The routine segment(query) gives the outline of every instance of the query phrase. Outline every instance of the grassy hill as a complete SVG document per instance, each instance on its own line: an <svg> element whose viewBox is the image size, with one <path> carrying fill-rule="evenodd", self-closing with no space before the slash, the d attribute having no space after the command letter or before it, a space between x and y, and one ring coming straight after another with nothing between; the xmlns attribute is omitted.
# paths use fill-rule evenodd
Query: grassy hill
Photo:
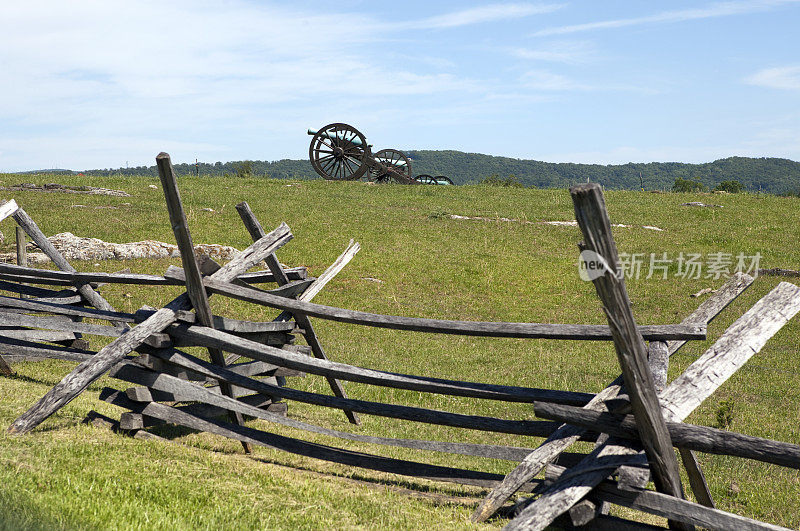
<svg viewBox="0 0 800 531"><path fill-rule="evenodd" d="M318 276L353 237L362 244L362 251L316 299L320 303L389 314L454 319L602 324L606 321L592 286L579 280L577 269L578 228L537 223L574 219L569 195L565 189L515 189L478 186L370 186L360 183L183 177L179 182L194 241L246 247L250 242L233 206L246 199L266 229L286 220L296 237L278 253L283 263L306 266ZM125 386L105 377L26 437L8 437L6 427L74 367L66 361L15 364L18 376L0 379L0 508L0 529L79 528L333 528L466 529L503 527L503 519L476 526L467 519L485 491L351 468L262 448L245 458L238 443L203 434L168 431L179 444L139 441L80 423L90 409L117 418L121 410L96 400L102 386ZM465 380L597 392L620 373L612 345L605 343L451 337L366 328L315 320L315 326L330 359L381 370ZM761 254L761 266L800 269L800 248L796 245L799 198L752 195L659 194L611 191L605 195L612 221L631 226L614 230L620 252L677 256L681 253ZM9 193L49 235L65 231L110 241L173 240L161 190L155 177L29 176L23 180L124 189L131 197L83 196L29 191ZM797 363L800 318L794 319L686 421L716 427L721 413L731 413L730 430L800 444L800 370ZM800 482L796 471L734 458L698 454L719 508L794 528L800 527ZM320 425L372 435L536 447L540 439L475 432L362 416L363 427L351 427L340 412L291 402L290 416ZM627 280L636 318L640 324L677 323L705 299L689 297L703 288L720 286L725 279L679 277L673 264L665 281L658 276ZM428 395L347 383L351 397L508 418L533 418L532 407ZM513 463L344 442L253 421L253 426L357 451L499 473L511 471ZM674 378L711 344L734 320L779 282L763 276L709 327L709 341L690 343L671 359L670 378ZM175 296L176 291L107 285L101 291L120 311L133 311L145 304L160 306ZM76 269L160 273L180 260L74 263ZM215 296L211 303L216 314L269 321L276 313ZM323 379L311 376L290 382L303 390L329 392ZM14 227L7 219L0 226L7 238L0 251L12 251ZM682 207L688 200L719 204L722 208ZM2 185L17 184L20 176L1 175ZM449 214L488 218L484 220L454 220Z"/></svg>
<svg viewBox="0 0 800 531"><path fill-rule="evenodd" d="M732 157L701 164L691 164L674 162L631 163L620 165L607 165L545 162L454 151L411 150L406 152L411 159L413 174L447 175L457 184L474 184L494 174L504 178L513 175L525 186L543 188L565 188L573 184L590 181L600 183L608 189L640 190L643 182L644 190L670 190L677 178L699 181L711 190L723 181L738 180L747 191L777 194L800 193L800 163L789 159ZM252 175L284 179L319 179L308 161L285 159L277 161L247 161L246 167ZM198 171L200 176L213 177L236 176L244 170L243 161L222 163L179 164L174 167L179 175L194 175ZM83 173L93 175L157 175L155 166L119 169L89 170Z"/></svg>

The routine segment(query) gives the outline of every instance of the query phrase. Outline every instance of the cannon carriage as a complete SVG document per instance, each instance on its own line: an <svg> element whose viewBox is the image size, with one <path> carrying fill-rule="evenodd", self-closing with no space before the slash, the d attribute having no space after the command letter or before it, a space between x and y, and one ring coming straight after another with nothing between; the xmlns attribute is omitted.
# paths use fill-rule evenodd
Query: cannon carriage
<svg viewBox="0 0 800 531"><path fill-rule="evenodd" d="M308 129L308 134L312 136L309 151L309 156L313 169L326 180L358 180L365 176L371 181L381 183L395 182L402 184L440 184L437 178L433 179L426 175L426 181L414 179L411 168L411 161L402 151L395 149L382 149L372 154L372 147L361 132L348 124L334 123L317 130ZM452 184L445 176L441 178Z"/></svg>

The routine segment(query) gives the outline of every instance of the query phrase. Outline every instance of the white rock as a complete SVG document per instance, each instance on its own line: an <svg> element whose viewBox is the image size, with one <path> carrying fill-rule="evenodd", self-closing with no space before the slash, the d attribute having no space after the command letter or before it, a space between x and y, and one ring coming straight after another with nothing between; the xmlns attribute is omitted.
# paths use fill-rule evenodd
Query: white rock
<svg viewBox="0 0 800 531"><path fill-rule="evenodd" d="M109 243L96 238L78 237L68 232L57 234L48 238L57 250L62 253L67 260L122 260L143 258L148 259L175 257L181 256L176 245L152 240L127 243ZM195 254L208 256L216 261L232 259L241 252L230 246L214 244L196 244L195 249Z"/></svg>

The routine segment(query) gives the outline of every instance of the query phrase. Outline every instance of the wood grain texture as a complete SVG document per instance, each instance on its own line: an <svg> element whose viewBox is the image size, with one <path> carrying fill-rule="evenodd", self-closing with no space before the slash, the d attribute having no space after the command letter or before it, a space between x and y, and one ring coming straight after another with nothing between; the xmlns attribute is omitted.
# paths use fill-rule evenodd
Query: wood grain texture
<svg viewBox="0 0 800 531"><path fill-rule="evenodd" d="M68 342L77 339L76 333L65 331L43 330L21 329L0 329L0 337L32 341L56 343L61 342Z"/></svg>
<svg viewBox="0 0 800 531"><path fill-rule="evenodd" d="M564 424L505 477L503 481L488 494L472 515L473 521L483 522L490 517L517 491L520 486L540 472L544 467L576 441L585 431L572 425ZM685 324L694 323L709 323L736 298L753 283L753 278L745 274L737 273L730 279L713 295L681 322ZM618 397L622 383L621 375L583 407L591 410L606 411L605 401ZM668 342L669 355L674 354L684 345L685 341Z"/></svg>
<svg viewBox="0 0 800 531"><path fill-rule="evenodd" d="M303 336L310 347L313 354L317 359L324 360L328 359L311 322L306 315L299 313L295 315L295 320L302 330ZM344 386L335 378L323 374L335 396L342 398L347 398L347 394L344 389ZM185 278L185 272L173 267L169 269L164 275L173 278ZM358 417L353 411L344 411L349 421L354 424L360 424ZM278 267L277 259L269 260L268 256L267 263L272 263L274 267ZM178 343L181 345L191 345L191 343ZM202 339L200 342L195 344L204 344ZM280 320L281 316L277 318Z"/></svg>
<svg viewBox="0 0 800 531"><path fill-rule="evenodd" d="M0 205L0 221L1 221L14 214L19 208L17 204L14 199L12 199L7 201L3 201Z"/></svg>
<svg viewBox="0 0 800 531"><path fill-rule="evenodd" d="M194 253L194 246L183 207L176 179L169 155L163 152L156 157L156 162L173 231L180 254L185 276L186 292L195 311L198 321L204 326L214 328L213 316L206 291L202 283L202 277L199 266ZM225 366L225 356L220 349L213 347L207 347L212 362L220 366ZM230 416L232 422L243 426L244 422L241 413L231 410ZM220 387L223 394L230 397L234 396L231 386L226 382L220 381ZM248 442L242 442L245 452L252 453L252 448Z"/></svg>
<svg viewBox="0 0 800 531"><path fill-rule="evenodd" d="M547 436L558 424L550 422L522 420L509 420L483 416L459 414L424 408L342 398L297 390L286 387L281 387L244 377L210 363L198 359L192 356L174 351L161 350L154 353L166 360L215 379L223 379L232 384L263 394L336 409L348 409L361 413L426 423L479 430L535 436Z"/></svg>
<svg viewBox="0 0 800 531"><path fill-rule="evenodd" d="M629 395L633 413L637 420L636 426L646 453L656 487L660 491L679 498L683 496L679 467L659 401L653 376L648 359L648 350L638 329L627 292L623 275L618 275L619 263L616 245L611 232L611 224L600 186L594 182L570 187L576 218L584 239L582 246L585 252L593 252L606 261L610 269L592 280L609 322L626 389ZM553 520L545 516L542 520L544 528ZM667 360L666 344L660 352ZM528 518L529 525L539 516Z"/></svg>
<svg viewBox="0 0 800 531"><path fill-rule="evenodd" d="M52 345L46 345L41 343L19 339L0 336L0 352L3 352L6 359L12 362L17 361L32 361L48 359L59 359L82 362L90 359L97 352L71 347L64 347Z"/></svg>
<svg viewBox="0 0 800 531"><path fill-rule="evenodd" d="M360 249L360 245L351 240L349 245L345 250L308 288L299 296L299 300L309 302L348 264ZM318 359L327 360L328 358L316 333L312 323L307 315L296 312L291 315L303 330L303 335L312 350L312 354ZM347 398L347 393L339 380L326 376L326 380L335 396L342 398ZM354 411L344 410L345 415L352 424L360 425L360 420ZM282 313L278 320L284 318Z"/></svg>
<svg viewBox="0 0 800 531"><path fill-rule="evenodd" d="M707 324L713 321L717 315L742 293L751 286L755 279L751 276L740 272L736 272L711 296L708 298L694 311L682 321L682 324ZM672 340L667 342L669 353L671 355L678 351L687 341L682 340Z"/></svg>
<svg viewBox="0 0 800 531"><path fill-rule="evenodd" d="M241 202L235 207L240 216L245 227L253 240L255 241L263 237L265 232L261 224L255 216L247 202ZM276 256L273 254L265 258L265 262L268 268L274 277L279 286L284 286L290 282Z"/></svg>
<svg viewBox="0 0 800 531"><path fill-rule="evenodd" d="M219 407L201 403L193 403L188 405L174 406L177 410L193 415L209 418L216 418L223 417L227 418L228 410ZM126 425L131 429L145 429L157 426L168 424L166 421L152 417L128 411L122 414L120 420L126 419ZM242 402L257 407L262 408L266 411L276 415L285 416L287 410L286 403L270 403L270 400L260 395L254 395L237 399ZM152 391L157 398L159 391ZM145 400L144 402L160 401L158 400Z"/></svg>
<svg viewBox="0 0 800 531"><path fill-rule="evenodd" d="M173 377L144 370L132 363L119 364L110 375L115 378L146 386L142 388L131 388L125 391L129 399L140 401L187 401L194 400L229 410L234 409L245 415L251 416L300 430L324 435L340 439L372 444L491 458L517 461L526 455L531 450L525 448L463 443L379 437L339 431L326 428L270 413L248 403L257 400L254 396L241 398L235 400L221 395L213 390ZM148 387L162 393L158 394L148 392Z"/></svg>
<svg viewBox="0 0 800 531"><path fill-rule="evenodd" d="M0 280L0 289L14 293L17 293L39 298L56 298L63 299L65 304L72 304L83 301L82 300L75 289L52 290L35 286L30 286L18 283L17 281L12 282ZM72 297L67 301L66 297Z"/></svg>
<svg viewBox="0 0 800 531"><path fill-rule="evenodd" d="M289 322L275 322L277 321L262 322L242 320L221 316L213 315L214 328L218 330L234 333L240 332L247 333L270 332L292 332L295 328L294 324ZM186 311L178 312L178 321L191 324L197 323L197 316L192 312ZM136 322L142 322L152 315L156 311L149 309L138 309L133 316ZM0 300L0 305L2 305L2 300Z"/></svg>
<svg viewBox="0 0 800 531"><path fill-rule="evenodd" d="M574 526L566 514L554 521L555 528L566 529L570 531L664 531L664 527L628 520L618 517L606 515L600 515L584 526Z"/></svg>
<svg viewBox="0 0 800 531"><path fill-rule="evenodd" d="M714 508L715 506L713 499L704 474L695 454L693 451L685 448L680 448L679 451L691 488L697 502L707 507Z"/></svg>
<svg viewBox="0 0 800 531"><path fill-rule="evenodd" d="M57 267L63 271L72 272L76 271L53 245L39 228L34 221L23 209L19 208L12 215L16 221L25 231L42 251L50 258ZM98 309L114 312L115 310L104 298L87 284L81 284L77 286L79 294L90 304ZM111 321L112 325L121 329L126 330L129 328L127 324L117 321Z"/></svg>
<svg viewBox="0 0 800 531"><path fill-rule="evenodd" d="M451 468L404 460L389 458L307 442L275 434L262 432L245 426L241 426L198 416L155 402L144 404L131 401L121 392L111 389L105 389L100 398L114 404L171 423L222 436L317 459L368 469L401 475L482 487L491 487L503 476L491 473ZM540 482L535 480L526 486L528 491L535 488Z"/></svg>
<svg viewBox="0 0 800 531"><path fill-rule="evenodd" d="M728 531L732 530L763 531L787 531L783 527L758 521L717 509L706 507L696 503L653 491L642 489L635 491L625 491L618 488L616 482L604 479L589 496L589 499L599 502L604 501L638 510L659 516L679 520L688 524L701 526L708 529ZM553 465L551 473L570 474L569 469ZM520 505L527 507L529 502L525 501Z"/></svg>
<svg viewBox="0 0 800 531"><path fill-rule="evenodd" d="M0 311L0 326L34 327L49 330L55 330L84 333L101 336L112 337L119 337L124 332L119 329L114 327L74 321L66 317L60 316L50 316L38 315L34 316L17 313L11 313Z"/></svg>
<svg viewBox="0 0 800 531"><path fill-rule="evenodd" d="M10 376L14 374L14 372L9 363L5 359L1 353L0 356L0 371L3 375ZM0 347L0 352L3 352L1 348Z"/></svg>
<svg viewBox="0 0 800 531"><path fill-rule="evenodd" d="M309 287L299 298L300 301L309 302L347 265L360 250L360 244L351 239L346 249Z"/></svg>
<svg viewBox="0 0 800 531"><path fill-rule="evenodd" d="M24 229L18 225L15 227L16 239L16 258L18 266L27 267L27 252L26 248L27 244L27 240Z"/></svg>
<svg viewBox="0 0 800 531"><path fill-rule="evenodd" d="M31 408L13 422L8 431L12 433L26 433L69 402L93 382L149 337L154 332L162 330L174 321L174 311L168 306L153 316L147 322L133 328L102 349L93 357L79 364L76 368L49 391Z"/></svg>
<svg viewBox="0 0 800 531"><path fill-rule="evenodd" d="M519 402L551 401L583 406L593 398L591 394L553 390L478 383L390 373L314 358L251 341L219 331L195 325L191 326L180 324L169 329L171 335L188 337L199 343L216 346L221 349L254 359L308 373L334 377L339 379L389 387L451 395Z"/></svg>
<svg viewBox="0 0 800 531"><path fill-rule="evenodd" d="M679 377L672 381L659 397L667 421L681 422L708 396L763 347L767 340L773 335L800 310L800 287L787 283L781 283L730 326L714 345ZM568 484L548 489L513 522L519 529L528 526L528 518L536 515L541 507L549 507L553 501L567 508L585 496L606 477L614 471L614 467L600 468L594 462L594 468L579 476L570 476ZM615 440L613 445L609 443L602 453L592 456L592 460L612 454L629 455L629 462L624 464L636 464L642 460L643 456ZM587 457L586 467L592 465Z"/></svg>
<svg viewBox="0 0 800 531"><path fill-rule="evenodd" d="M656 392L662 391L665 387L667 383L667 379L669 363L669 348L666 342L658 341L650 341L647 347L647 360L653 374L654 386Z"/></svg>
<svg viewBox="0 0 800 531"><path fill-rule="evenodd" d="M149 352L154 352L154 349L142 348L137 350L142 353L137 359L137 363L156 372L162 372L186 380L203 382L207 383L216 382L216 379L209 379L205 376L166 361L148 353ZM259 361L248 362L232 364L226 364L227 369L240 375L250 377L266 375L273 376L279 375L288 376L303 376L305 373L288 369L271 364ZM175 349L167 349L171 351Z"/></svg>
<svg viewBox="0 0 800 531"><path fill-rule="evenodd" d="M104 374L125 356L143 343L151 335L162 331L177 319L177 312L188 309L190 305L189 297L184 293L156 312L144 322L135 327L99 351L95 356L81 363L9 427L9 433L26 433L32 429L73 399L94 381ZM212 276L221 280L230 281L260 261L265 256L272 253L291 239L292 235L287 225L283 224L268 235L252 245Z"/></svg>
<svg viewBox="0 0 800 531"><path fill-rule="evenodd" d="M800 446L796 445L709 427L675 422L666 422L671 441L675 447L722 455L728 455L762 461L800 470ZM635 418L631 415L620 415L549 403L535 403L534 408L537 417L572 424L590 430L628 439L639 439Z"/></svg>
<svg viewBox="0 0 800 531"><path fill-rule="evenodd" d="M85 317L108 320L116 320L131 323L135 321L133 314L113 311L99 310L94 308L75 306L71 304L64 304L57 302L51 302L34 299L25 299L25 300L4 296L0 296L0 308L15 308L33 312L49 313L63 315Z"/></svg>
<svg viewBox="0 0 800 531"><path fill-rule="evenodd" d="M315 357L324 360L328 358L310 321L306 315L300 313L290 314L303 330L303 334ZM249 233L254 240L263 236L264 231L261 225L246 202L236 204L236 209ZM331 275L329 267L322 276L307 286L301 297L309 300L315 296L333 276L344 267L349 260L345 261L341 256L337 263L344 261ZM276 256L272 254L265 258L266 265L274 275L279 285L287 285L289 281L288 277L284 274L281 266ZM347 393L339 380L326 376L326 380L335 396L342 398L347 398ZM356 413L349 410L342 411L351 423L359 425L360 421ZM286 320L286 316L282 314L275 320L280 322ZM281 379L280 384L286 384Z"/></svg>
<svg viewBox="0 0 800 531"><path fill-rule="evenodd" d="M671 418L683 420L755 354L761 350L766 342L800 311L800 287L783 281L767 295L759 301L730 327L716 343L670 384L661 397L664 408Z"/></svg>
<svg viewBox="0 0 800 531"><path fill-rule="evenodd" d="M29 267L22 267L12 264L0 263L0 279L4 279L19 282L32 282L45 283L53 285L100 284L123 284L156 286L181 285L182 281L157 275L122 272L115 273L93 272L77 272L48 270ZM250 273L244 273L238 276L238 280L250 284L273 282L276 278L272 272L266 271L258 271ZM282 269L284 275L291 282L297 282L303 285L307 282L312 284L312 280L307 278L307 270L302 267Z"/></svg>
<svg viewBox="0 0 800 531"><path fill-rule="evenodd" d="M279 297L206 277L204 283L209 292L257 304L334 321L375 327L423 332L488 337L565 339L574 340L613 340L610 327L602 325L553 324L457 321L382 315L327 306ZM644 338L648 340L693 339L706 339L706 329L704 325L692 324L682 325L646 325L639 328Z"/></svg>

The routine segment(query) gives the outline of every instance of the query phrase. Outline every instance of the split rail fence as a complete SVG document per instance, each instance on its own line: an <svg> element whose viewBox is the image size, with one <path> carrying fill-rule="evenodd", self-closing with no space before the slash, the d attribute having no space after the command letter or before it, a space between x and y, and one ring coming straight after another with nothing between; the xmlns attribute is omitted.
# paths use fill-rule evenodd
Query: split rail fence
<svg viewBox="0 0 800 531"><path fill-rule="evenodd" d="M595 252L608 269L593 282L610 324L592 325L453 321L381 315L314 304L311 300L347 263L359 249L353 243L323 275L313 280L303 269L282 267L274 253L293 238L285 223L267 234L245 202L236 207L254 243L225 266L196 258L169 156L163 153L156 159L183 268L171 267L163 275L79 273L57 252L34 222L13 200L0 205L0 219L12 216L19 226L20 262L24 265L24 232L53 260L59 272L0 263L0 289L21 296L0 298L0 370L11 373L10 363L20 359L59 358L78 362L77 367L9 427L10 433L28 433L107 372L132 387L102 390L99 398L123 408L118 427L148 437L148 428L168 423L241 441L246 453L257 445L361 468L486 488L489 492L472 517L481 522L499 514L511 518L506 529L542 529L553 524L565 527L653 529L648 525L607 515L611 503L666 517L671 528L689 529L696 525L711 529L782 529L715 508L694 451L724 454L800 469L800 446L686 423L682 421L745 363L800 310L800 287L784 281L735 321L702 356L671 382L666 381L669 358L690 340L706 339L706 326L753 282L753 277L738 273L678 325L639 326L634 320L623 277L619 277L617 252L601 190L595 185L581 185L570 189L583 239L582 250ZM375 327L432 333L491 337L613 341L622 374L599 393L583 393L389 373L329 360L310 318ZM359 415L372 415L466 429L545 438L536 448L372 436L336 430L296 420L287 415L288 400L341 410L351 423L359 424ZM527 404L540 420L505 419L348 398L343 381L428 393ZM505 476L351 451L247 426L247 417L343 440L512 461L516 467ZM116 311L97 291L105 283L184 286L186 291L161 309L143 308L133 314ZM230 297L279 311L273 322L252 322L211 314L210 295ZM331 395L292 389L286 378L314 374L327 380ZM685 498L675 447L678 451L697 503ZM90 350L82 334L114 338L97 352ZM594 450L585 454L565 451L578 440L594 441ZM187 353L184 348L200 346L208 350L208 361ZM278 287L266 291L253 285L274 281ZM511 505L507 503L518 491L529 492ZM251 273L246 271L263 262L268 270ZM91 324L83 319L106 320L109 325ZM304 337L306 345L295 345L297 335Z"/></svg>

